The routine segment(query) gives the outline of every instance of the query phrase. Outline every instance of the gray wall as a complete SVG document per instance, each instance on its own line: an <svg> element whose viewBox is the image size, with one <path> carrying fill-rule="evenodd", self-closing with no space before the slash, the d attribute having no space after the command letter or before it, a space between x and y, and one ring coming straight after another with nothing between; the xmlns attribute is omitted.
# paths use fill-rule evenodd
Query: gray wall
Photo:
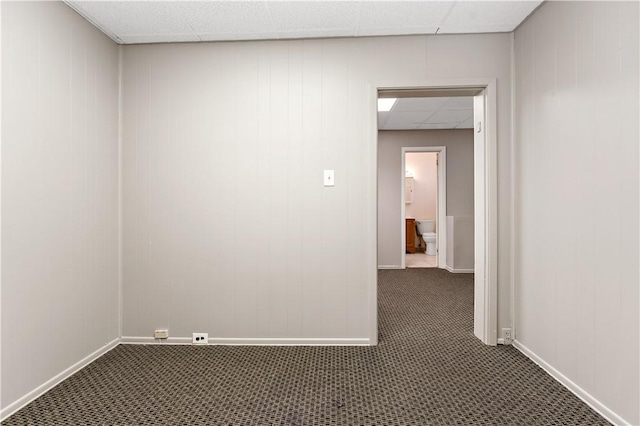
<svg viewBox="0 0 640 426"><path fill-rule="evenodd" d="M462 130L430 130L378 131L378 265L385 267L400 267L403 249L400 231L401 202L400 181L401 175L402 147L446 146L447 166L447 199L446 216L473 216L474 208L473 129Z"/></svg>
<svg viewBox="0 0 640 426"><path fill-rule="evenodd" d="M475 266L474 223L474 216L447 216L447 254L446 258L447 266L452 272L470 272L474 270Z"/></svg>
<svg viewBox="0 0 640 426"><path fill-rule="evenodd" d="M526 348L608 409L615 423L640 424L639 323L639 160L639 61L638 3L547 2L515 32L516 111L516 216L516 338Z"/></svg>
<svg viewBox="0 0 640 426"><path fill-rule="evenodd" d="M498 99L499 255L508 260L509 247L511 35L507 34L463 35L128 46L124 47L123 210L124 228L124 337L149 337L156 327L168 327L173 337L189 337L193 331L208 332L211 338L270 338L369 339L370 327L368 292L375 277L375 192L376 170L370 166L377 152L370 133L371 83L496 76ZM509 300L509 263L500 261L498 290ZM335 169L336 187L322 188L322 169ZM500 322L509 324L509 305L500 305Z"/></svg>
<svg viewBox="0 0 640 426"><path fill-rule="evenodd" d="M119 336L118 235L118 46L61 2L2 2L2 218L2 329L1 384L3 409Z"/></svg>

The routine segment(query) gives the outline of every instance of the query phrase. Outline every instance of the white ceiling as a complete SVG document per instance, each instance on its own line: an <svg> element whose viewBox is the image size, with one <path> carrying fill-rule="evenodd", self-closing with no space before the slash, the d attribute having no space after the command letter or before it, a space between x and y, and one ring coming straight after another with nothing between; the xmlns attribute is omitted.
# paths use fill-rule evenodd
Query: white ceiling
<svg viewBox="0 0 640 426"><path fill-rule="evenodd" d="M386 0L370 1L263 1L86 1L66 0L67 4L73 8L117 42L123 44L174 42L314 38L420 34L507 32L514 30L542 1L393 1Z"/></svg>
<svg viewBox="0 0 640 426"><path fill-rule="evenodd" d="M389 112L378 112L378 129L383 130L404 130L427 129L462 129L473 128L473 97L424 97L422 98L399 98Z"/></svg>

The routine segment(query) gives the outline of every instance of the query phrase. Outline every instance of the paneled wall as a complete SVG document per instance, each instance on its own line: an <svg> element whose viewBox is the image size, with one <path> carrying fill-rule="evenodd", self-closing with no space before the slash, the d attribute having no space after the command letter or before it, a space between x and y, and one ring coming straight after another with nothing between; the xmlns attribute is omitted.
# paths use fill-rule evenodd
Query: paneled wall
<svg viewBox="0 0 640 426"><path fill-rule="evenodd" d="M61 2L2 2L2 262L2 357L2 411L76 363L119 337L118 234L118 46Z"/></svg>
<svg viewBox="0 0 640 426"><path fill-rule="evenodd" d="M375 205L375 147L369 127L371 84L413 80L496 77L498 82L498 147L500 256L509 254L510 86L511 35L507 34L462 35L128 46L124 47L123 205L124 231L124 338L149 338L157 327L167 327L173 337L188 338L192 332L208 332L211 339L304 339L369 341L368 290L375 279L375 236L371 222ZM499 289L509 299L509 263L500 262ZM322 187L323 169L335 170L336 187ZM502 304L500 320L508 324L509 305Z"/></svg>
<svg viewBox="0 0 640 426"><path fill-rule="evenodd" d="M516 112L516 253L516 338L528 351L562 375L583 393L616 423L640 424L639 323L639 157L639 57L638 2L547 2L515 32Z"/></svg>
<svg viewBox="0 0 640 426"><path fill-rule="evenodd" d="M403 250L401 230L401 199L400 184L402 153L402 147L446 146L447 168L446 178L447 190L446 216L473 216L474 208L473 129L448 130L379 131L378 140L378 265L382 267L400 267Z"/></svg>

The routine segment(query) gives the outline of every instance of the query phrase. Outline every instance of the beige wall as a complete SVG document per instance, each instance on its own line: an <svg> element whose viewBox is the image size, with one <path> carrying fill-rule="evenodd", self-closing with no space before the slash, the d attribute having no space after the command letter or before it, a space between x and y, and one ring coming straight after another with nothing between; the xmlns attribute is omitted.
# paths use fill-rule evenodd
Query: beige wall
<svg viewBox="0 0 640 426"><path fill-rule="evenodd" d="M592 398L591 402L618 424L640 424L639 323L639 160L639 61L638 2L547 2L515 32L516 146L516 286L517 340L531 352Z"/></svg>
<svg viewBox="0 0 640 426"><path fill-rule="evenodd" d="M473 272L475 267L474 222L474 216L446 216L447 235L446 258L446 265L449 270L453 272Z"/></svg>
<svg viewBox="0 0 640 426"><path fill-rule="evenodd" d="M380 82L497 77L498 99L499 255L508 260L509 247L511 35L507 34L422 36L312 40L124 46L123 206L124 230L124 337L150 337L156 327L168 327L172 336L189 337L193 331L208 332L211 338L271 338L368 339L370 330L368 295L375 279L374 189L376 145L370 134L371 85ZM509 301L509 263L500 260L499 289ZM322 187L322 169L335 169L336 187ZM509 305L502 305L500 321L508 323Z"/></svg>
<svg viewBox="0 0 640 426"><path fill-rule="evenodd" d="M473 129L464 130L432 130L378 131L378 265L384 267L400 267L403 249L401 231L401 196L400 187L402 147L446 146L447 168L446 184L447 188L446 216L474 216Z"/></svg>
<svg viewBox="0 0 640 426"><path fill-rule="evenodd" d="M2 219L2 331L1 381L3 410L66 369L119 337L118 254L118 46L61 2L2 2Z"/></svg>
<svg viewBox="0 0 640 426"><path fill-rule="evenodd" d="M413 196L412 203L405 203L405 216L418 219L437 219L437 186L438 182L437 165L438 153L407 153L405 160L405 169L413 171Z"/></svg>

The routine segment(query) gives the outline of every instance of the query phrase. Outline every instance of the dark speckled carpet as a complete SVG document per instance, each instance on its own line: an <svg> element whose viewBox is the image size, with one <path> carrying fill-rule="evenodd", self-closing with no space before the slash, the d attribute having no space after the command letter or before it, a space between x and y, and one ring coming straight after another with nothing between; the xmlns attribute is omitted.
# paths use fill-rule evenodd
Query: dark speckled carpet
<svg viewBox="0 0 640 426"><path fill-rule="evenodd" d="M438 269L408 269L401 271L379 271L380 344L376 347L170 346L121 345L42 396L6 420L1 425L430 425L596 425L608 423L543 371L512 347L486 347L472 335L473 275L449 273Z"/></svg>

